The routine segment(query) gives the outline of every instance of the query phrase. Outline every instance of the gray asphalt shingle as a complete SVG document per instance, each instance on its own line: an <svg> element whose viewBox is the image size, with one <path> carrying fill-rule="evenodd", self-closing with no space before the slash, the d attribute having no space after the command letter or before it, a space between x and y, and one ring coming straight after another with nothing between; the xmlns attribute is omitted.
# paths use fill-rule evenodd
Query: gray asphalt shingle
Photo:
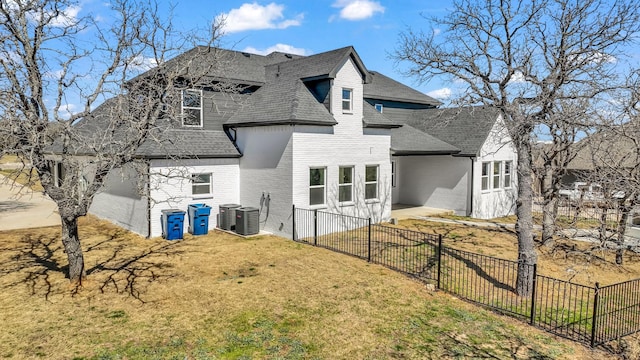
<svg viewBox="0 0 640 360"><path fill-rule="evenodd" d="M441 105L441 102L427 95L375 71L370 71L370 82L364 85L364 98L403 102L416 103L437 106Z"/></svg>
<svg viewBox="0 0 640 360"><path fill-rule="evenodd" d="M408 155L430 155L457 154L461 150L450 144L440 140L409 125L405 125L399 128L392 129L391 144L392 154L397 156Z"/></svg>

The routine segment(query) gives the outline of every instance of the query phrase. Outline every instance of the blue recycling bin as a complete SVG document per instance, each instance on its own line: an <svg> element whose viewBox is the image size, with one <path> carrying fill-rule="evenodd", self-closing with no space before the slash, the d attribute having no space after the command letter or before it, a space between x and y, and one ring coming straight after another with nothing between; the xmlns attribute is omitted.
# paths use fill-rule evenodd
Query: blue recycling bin
<svg viewBox="0 0 640 360"><path fill-rule="evenodd" d="M211 211L211 207L205 204L190 204L188 207L188 211L189 223L188 232L194 235L204 235L208 233L209 221L209 216Z"/></svg>
<svg viewBox="0 0 640 360"><path fill-rule="evenodd" d="M183 239L183 228L185 212L181 210L177 209L169 209L165 210L162 210L161 220L162 228L162 237L168 240L174 240Z"/></svg>

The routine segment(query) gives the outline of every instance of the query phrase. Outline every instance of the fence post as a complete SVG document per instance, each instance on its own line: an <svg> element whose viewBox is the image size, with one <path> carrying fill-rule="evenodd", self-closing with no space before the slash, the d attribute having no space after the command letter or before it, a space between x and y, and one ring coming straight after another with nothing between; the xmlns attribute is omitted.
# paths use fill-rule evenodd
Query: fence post
<svg viewBox="0 0 640 360"><path fill-rule="evenodd" d="M596 282L595 285L594 301L593 314L592 324L590 345L592 348L595 347L595 343L597 318L597 314L598 302L599 298L600 286L598 282Z"/></svg>
<svg viewBox="0 0 640 360"><path fill-rule="evenodd" d="M313 218L314 216L314 246L317 246L318 231L318 219L317 214L318 210L316 209L314 209Z"/></svg>
<svg viewBox="0 0 640 360"><path fill-rule="evenodd" d="M293 204L292 207L292 240L294 241L298 240L296 238L296 211L295 204Z"/></svg>
<svg viewBox="0 0 640 360"><path fill-rule="evenodd" d="M436 288L439 289L441 288L441 267L442 247L442 234L439 234L438 237L437 258L437 281Z"/></svg>
<svg viewBox="0 0 640 360"><path fill-rule="evenodd" d="M536 294L537 280L537 263L533 265L533 279L532 283L531 300L530 324L531 325L533 326L535 321L535 317L534 319L535 313Z"/></svg>
<svg viewBox="0 0 640 360"><path fill-rule="evenodd" d="M372 224L371 217L369 217L368 220L368 252L367 261L370 262L371 262L371 230Z"/></svg>

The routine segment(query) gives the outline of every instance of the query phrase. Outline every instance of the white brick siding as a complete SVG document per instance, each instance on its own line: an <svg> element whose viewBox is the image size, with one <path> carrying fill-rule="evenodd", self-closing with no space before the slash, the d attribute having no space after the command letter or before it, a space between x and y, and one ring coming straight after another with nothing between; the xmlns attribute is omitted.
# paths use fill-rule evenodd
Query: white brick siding
<svg viewBox="0 0 640 360"><path fill-rule="evenodd" d="M165 209L179 209L186 212L189 204L203 203L212 207L209 222L209 230L217 227L217 218L220 204L238 203L240 198L239 193L239 170L238 159L193 159L191 160L152 160L150 166L150 194L151 200L150 219L151 237L161 236L162 231L161 224L161 211ZM208 195L192 195L190 175L199 173L212 173L212 193ZM184 232L187 232L188 224L187 214L185 214Z"/></svg>

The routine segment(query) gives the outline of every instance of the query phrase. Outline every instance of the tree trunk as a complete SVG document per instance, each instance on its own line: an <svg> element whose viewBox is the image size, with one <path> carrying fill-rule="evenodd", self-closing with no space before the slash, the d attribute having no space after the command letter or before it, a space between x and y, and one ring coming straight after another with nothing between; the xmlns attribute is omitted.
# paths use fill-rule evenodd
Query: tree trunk
<svg viewBox="0 0 640 360"><path fill-rule="evenodd" d="M78 230L77 217L62 217L62 240L69 264L68 274L71 282L81 285L82 281L86 277L83 254L78 234Z"/></svg>
<svg viewBox="0 0 640 360"><path fill-rule="evenodd" d="M531 147L528 139L523 139L518 145L518 196L516 212L517 212L516 232L518 240L518 268L516 284L516 293L521 296L526 296L530 295L533 285L533 270L534 266L537 262L537 254L534 246L533 235L533 226L532 209L533 191L532 187L533 183L531 160Z"/></svg>
<svg viewBox="0 0 640 360"><path fill-rule="evenodd" d="M547 247L553 247L554 243L554 238L556 231L556 224L558 208L558 198L552 198L550 199L545 199L544 203L543 212L542 244Z"/></svg>
<svg viewBox="0 0 640 360"><path fill-rule="evenodd" d="M625 200L620 200L620 204L618 208L620 215L617 226L617 238L616 261L615 259L617 265L623 265L624 245L624 237L626 230L627 223L630 212L632 208L631 206L625 206Z"/></svg>

